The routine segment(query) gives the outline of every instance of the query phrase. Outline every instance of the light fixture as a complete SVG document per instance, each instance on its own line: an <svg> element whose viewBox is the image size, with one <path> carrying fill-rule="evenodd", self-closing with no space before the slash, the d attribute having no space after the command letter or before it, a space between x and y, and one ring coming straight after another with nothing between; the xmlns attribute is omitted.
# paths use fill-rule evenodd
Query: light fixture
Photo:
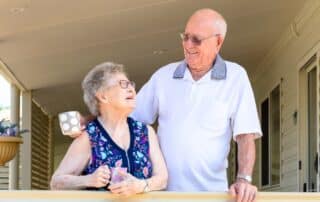
<svg viewBox="0 0 320 202"><path fill-rule="evenodd" d="M167 51L165 50L160 50L162 49L158 50L154 50L153 53L155 55L161 55Z"/></svg>
<svg viewBox="0 0 320 202"><path fill-rule="evenodd" d="M13 7L15 8L11 8L10 11L11 13L15 14L19 14L24 12L25 11L25 7Z"/></svg>

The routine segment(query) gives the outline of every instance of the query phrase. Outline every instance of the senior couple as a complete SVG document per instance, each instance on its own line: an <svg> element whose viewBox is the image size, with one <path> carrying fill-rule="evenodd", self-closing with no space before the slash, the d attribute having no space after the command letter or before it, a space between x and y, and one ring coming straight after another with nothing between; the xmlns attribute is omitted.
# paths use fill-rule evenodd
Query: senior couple
<svg viewBox="0 0 320 202"><path fill-rule="evenodd" d="M197 11L189 18L184 31L181 35L185 59L179 62L169 64L156 71L136 96L134 84L128 77L121 65L109 62L101 64L95 67L87 74L82 83L84 100L93 116L86 121L85 128L80 136L74 139L60 165L53 175L51 183L52 189L72 189L91 188L108 190L113 193L126 196L138 193L165 189L169 191L210 191L221 192L228 191L240 201L255 201L257 188L250 183L255 160L255 138L262 136L253 93L246 71L239 65L225 60L218 54L224 41L227 29L226 20L217 12L210 9L202 9ZM229 152L230 142L232 138L238 143L238 176L228 189L226 169L228 165L227 158ZM125 179L116 183L110 182L111 176L111 168L126 168L126 171L120 170L118 174ZM158 117L158 135L148 124L153 124Z"/></svg>

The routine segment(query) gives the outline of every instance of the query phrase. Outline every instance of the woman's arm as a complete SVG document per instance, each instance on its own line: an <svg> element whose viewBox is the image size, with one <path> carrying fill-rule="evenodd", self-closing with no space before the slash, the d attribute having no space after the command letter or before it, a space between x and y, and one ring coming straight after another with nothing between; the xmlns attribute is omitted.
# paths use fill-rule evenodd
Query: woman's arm
<svg viewBox="0 0 320 202"><path fill-rule="evenodd" d="M87 187L100 187L105 186L109 179L109 169L103 165L92 174L83 176L80 175L88 163L91 155L91 149L90 142L87 132L82 132L84 133L73 141L58 168L53 175L50 183L51 189L81 189Z"/></svg>
<svg viewBox="0 0 320 202"><path fill-rule="evenodd" d="M160 190L165 189L167 185L168 175L168 174L164 158L159 145L158 139L153 128L150 126L148 126L149 141L150 147L150 156L153 167L153 173L152 177L146 180L150 191L156 190Z"/></svg>

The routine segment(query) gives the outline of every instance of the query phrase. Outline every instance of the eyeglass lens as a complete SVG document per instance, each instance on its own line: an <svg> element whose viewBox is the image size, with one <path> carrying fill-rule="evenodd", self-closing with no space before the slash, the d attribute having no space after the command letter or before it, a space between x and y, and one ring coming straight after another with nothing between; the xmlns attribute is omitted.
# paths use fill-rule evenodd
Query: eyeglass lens
<svg viewBox="0 0 320 202"><path fill-rule="evenodd" d="M201 45L202 40L197 37L198 36L192 36L191 34L191 36L188 34L181 33L180 35L183 41L186 42L190 39L193 44L197 45Z"/></svg>
<svg viewBox="0 0 320 202"><path fill-rule="evenodd" d="M119 83L121 88L125 89L128 88L129 84L130 85L134 88L135 88L135 83L132 81L124 80L120 80Z"/></svg>

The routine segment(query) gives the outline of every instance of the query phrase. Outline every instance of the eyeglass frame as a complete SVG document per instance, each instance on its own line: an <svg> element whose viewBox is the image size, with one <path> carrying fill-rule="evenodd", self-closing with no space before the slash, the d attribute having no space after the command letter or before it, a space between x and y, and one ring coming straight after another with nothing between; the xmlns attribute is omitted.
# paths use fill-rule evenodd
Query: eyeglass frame
<svg viewBox="0 0 320 202"><path fill-rule="evenodd" d="M119 80L116 82L118 83L110 86L108 87L113 87L118 85L123 89L128 89L129 85L134 88L135 88L135 84L136 86L135 82L129 80L125 80L121 79L123 80Z"/></svg>
<svg viewBox="0 0 320 202"><path fill-rule="evenodd" d="M134 88L135 88L135 84L136 85L134 81L126 80L119 80L118 83L122 89L126 89L130 86L129 85Z"/></svg>
<svg viewBox="0 0 320 202"><path fill-rule="evenodd" d="M179 33L180 37L183 42L186 42L190 40L194 45L199 46L203 43L202 42L208 39L213 37L217 37L221 35L222 34L216 33L218 34L214 34L204 38L199 38L198 36L194 35L192 35L184 33Z"/></svg>

